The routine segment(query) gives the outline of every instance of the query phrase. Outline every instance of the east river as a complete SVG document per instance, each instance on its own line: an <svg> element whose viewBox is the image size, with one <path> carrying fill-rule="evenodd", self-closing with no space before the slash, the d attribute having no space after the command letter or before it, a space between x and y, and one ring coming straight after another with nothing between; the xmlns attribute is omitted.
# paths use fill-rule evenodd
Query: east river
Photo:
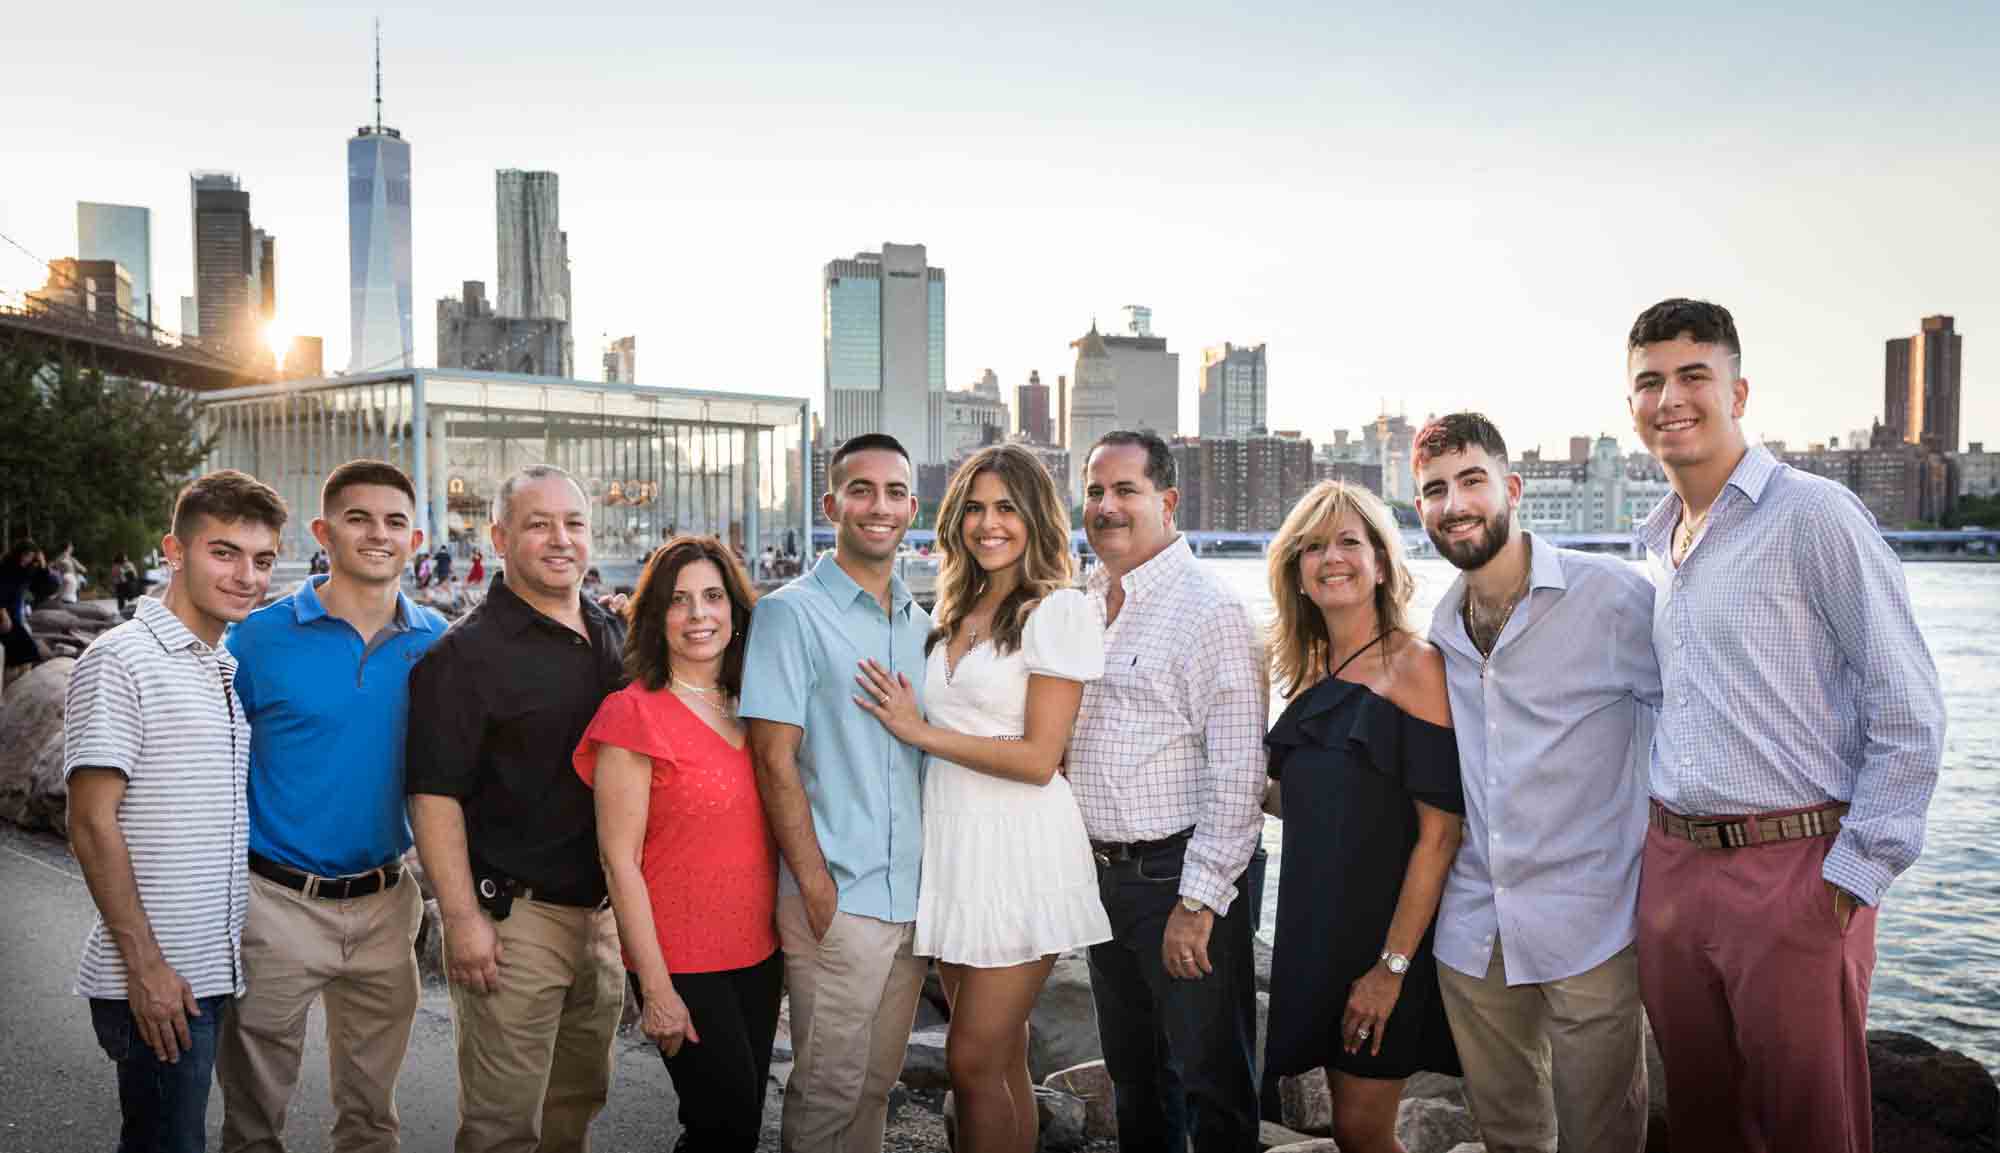
<svg viewBox="0 0 2000 1153"><path fill-rule="evenodd" d="M1943 768L1930 810L1924 851L1918 862L1894 883L1885 899L1878 924L1878 955L1870 1011L1870 1027L1905 1029L2000 1069L2000 564L1917 562L1903 567L1919 622L1941 675L1948 716ZM1263 619L1271 613L1262 558L1207 559ZM1411 562L1418 579L1413 619L1423 627L1456 574L1449 564L1434 557ZM1279 822L1268 821L1264 840L1271 854L1262 921L1267 939L1273 923L1280 861Z"/></svg>

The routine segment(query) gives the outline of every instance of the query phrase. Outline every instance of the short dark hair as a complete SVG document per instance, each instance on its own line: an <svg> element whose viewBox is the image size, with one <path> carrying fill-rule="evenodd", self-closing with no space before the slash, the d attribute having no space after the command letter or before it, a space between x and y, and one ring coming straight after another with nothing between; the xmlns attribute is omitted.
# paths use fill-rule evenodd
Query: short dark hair
<svg viewBox="0 0 2000 1153"><path fill-rule="evenodd" d="M1709 302L1684 298L1669 298L1647 308L1635 320L1628 337L1628 352L1650 344L1672 341L1685 334L1697 343L1724 345L1732 354L1741 357L1741 347L1733 316L1723 306Z"/></svg>
<svg viewBox="0 0 2000 1153"><path fill-rule="evenodd" d="M829 461L828 468L829 485L836 488L842 483L842 470L847 459L853 455L866 451L889 451L901 456L912 469L914 481L914 464L908 452L896 438L886 433L872 432L851 437L838 446Z"/></svg>
<svg viewBox="0 0 2000 1153"><path fill-rule="evenodd" d="M30 538L23 538L17 540L7 554L7 560L12 563L24 565L28 559L39 550L38 545Z"/></svg>
<svg viewBox="0 0 2000 1153"><path fill-rule="evenodd" d="M1416 432L1412 457L1412 472L1419 470L1431 458L1475 446L1481 448L1504 467L1508 456L1504 439L1495 425L1483 414L1475 412L1457 412L1430 419Z"/></svg>
<svg viewBox="0 0 2000 1153"><path fill-rule="evenodd" d="M1101 448L1130 446L1143 448L1147 455L1146 476L1155 488L1162 491L1176 487L1177 471L1172 452L1165 440L1156 433L1148 429L1134 430L1119 429L1105 433L1093 443L1085 458L1086 477L1090 458Z"/></svg>
<svg viewBox="0 0 2000 1153"><path fill-rule="evenodd" d="M665 623L680 570L695 561L708 560L719 569L730 604L732 635L723 655L720 684L731 696L739 696L755 593L751 578L731 551L715 536L679 536L670 541L647 562L627 611L629 627L623 652L623 666L628 676L654 692L666 686L672 675Z"/></svg>
<svg viewBox="0 0 2000 1153"><path fill-rule="evenodd" d="M322 514L333 512L335 499L348 488L363 485L373 485L397 489L410 499L413 509L418 503L414 487L408 476L398 467L385 461L363 458L350 461L339 466L330 474L322 489Z"/></svg>
<svg viewBox="0 0 2000 1153"><path fill-rule="evenodd" d="M288 519L288 511L282 498L272 487L239 470L224 469L198 477L183 488L177 497L172 520L172 533L185 544L201 518L208 517L227 523L247 520L281 532Z"/></svg>

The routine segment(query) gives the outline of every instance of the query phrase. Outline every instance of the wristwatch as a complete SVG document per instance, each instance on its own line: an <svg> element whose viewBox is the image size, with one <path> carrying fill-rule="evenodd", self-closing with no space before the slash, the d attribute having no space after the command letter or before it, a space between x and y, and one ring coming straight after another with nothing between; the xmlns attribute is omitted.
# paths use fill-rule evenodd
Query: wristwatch
<svg viewBox="0 0 2000 1153"><path fill-rule="evenodd" d="M1200 901L1192 897L1184 896L1180 898L1180 906L1188 913L1195 914L1205 911L1207 907Z"/></svg>
<svg viewBox="0 0 2000 1153"><path fill-rule="evenodd" d="M1385 964L1387 968L1392 974L1400 976L1406 973L1411 963L1409 956L1386 950L1380 954L1379 960Z"/></svg>

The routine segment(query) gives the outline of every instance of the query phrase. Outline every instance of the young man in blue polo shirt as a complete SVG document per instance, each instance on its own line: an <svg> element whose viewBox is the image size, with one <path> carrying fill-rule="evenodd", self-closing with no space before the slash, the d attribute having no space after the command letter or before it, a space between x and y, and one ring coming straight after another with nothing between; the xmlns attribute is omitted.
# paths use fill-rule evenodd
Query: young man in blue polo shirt
<svg viewBox="0 0 2000 1153"><path fill-rule="evenodd" d="M242 951L247 988L225 1025L216 1068L224 1099L222 1148L229 1153L282 1153L285 1115L297 1084L310 1006L324 999L337 1153L387 1153L400 1147L394 1091L421 992L413 947L422 912L421 896L401 862L412 841L404 810L404 756L410 670L447 627L443 617L403 596L399 580L423 536L414 526L415 491L403 471L379 460L356 460L336 468L323 487L321 515L311 525L331 568L237 625L226 643L239 664L236 687L252 729L248 785L250 898Z"/></svg>

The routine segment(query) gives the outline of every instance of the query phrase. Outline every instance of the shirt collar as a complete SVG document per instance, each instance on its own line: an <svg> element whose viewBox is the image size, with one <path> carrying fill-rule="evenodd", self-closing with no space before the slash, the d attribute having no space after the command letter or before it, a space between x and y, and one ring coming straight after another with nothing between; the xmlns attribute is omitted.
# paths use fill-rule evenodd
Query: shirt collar
<svg viewBox="0 0 2000 1153"><path fill-rule="evenodd" d="M1557 547L1534 533L1521 529L1530 546L1529 592L1546 588L1566 591L1567 583L1560 552ZM1433 611L1433 631L1444 629L1448 635L1450 623L1462 616L1467 591L1465 574L1461 571Z"/></svg>
<svg viewBox="0 0 2000 1153"><path fill-rule="evenodd" d="M1754 504L1759 503L1773 478L1786 466L1761 444L1750 445L1725 482L1724 488L1734 487L1740 491ZM1671 533L1681 511L1682 503L1678 494L1670 491L1649 515L1639 531L1640 540L1654 553L1663 554L1669 550Z"/></svg>
<svg viewBox="0 0 2000 1153"><path fill-rule="evenodd" d="M874 602L874 596L859 585L837 562L834 552L830 550L822 555L814 565L813 577L840 608L846 608L862 597ZM898 614L905 614L913 602L913 598L901 576L892 572L890 590L893 609Z"/></svg>
<svg viewBox="0 0 2000 1153"><path fill-rule="evenodd" d="M1168 580L1197 561L1185 534L1181 533L1155 556L1125 574L1120 582L1126 595L1142 594L1154 586ZM1105 591L1111 580L1109 566L1100 563L1092 573L1088 582L1091 591Z"/></svg>
<svg viewBox="0 0 2000 1153"><path fill-rule="evenodd" d="M198 637L159 599L152 597L140 597L137 602L134 617L145 625L165 651L171 653L192 649L200 653L215 653L227 662L232 660L225 647L210 646Z"/></svg>
<svg viewBox="0 0 2000 1153"><path fill-rule="evenodd" d="M293 597L293 609L298 623L307 624L330 616L318 594L319 587L329 579L329 574L315 574L300 585ZM415 604L398 588L396 612L390 626L400 630L435 631L432 621L417 610Z"/></svg>
<svg viewBox="0 0 2000 1153"><path fill-rule="evenodd" d="M538 620L548 620L559 629L567 627L547 617L513 592L502 577L496 575L481 606L498 613L502 627L510 634L517 634L534 624ZM593 642L601 635L610 614L589 597L580 595L579 603L584 625Z"/></svg>

